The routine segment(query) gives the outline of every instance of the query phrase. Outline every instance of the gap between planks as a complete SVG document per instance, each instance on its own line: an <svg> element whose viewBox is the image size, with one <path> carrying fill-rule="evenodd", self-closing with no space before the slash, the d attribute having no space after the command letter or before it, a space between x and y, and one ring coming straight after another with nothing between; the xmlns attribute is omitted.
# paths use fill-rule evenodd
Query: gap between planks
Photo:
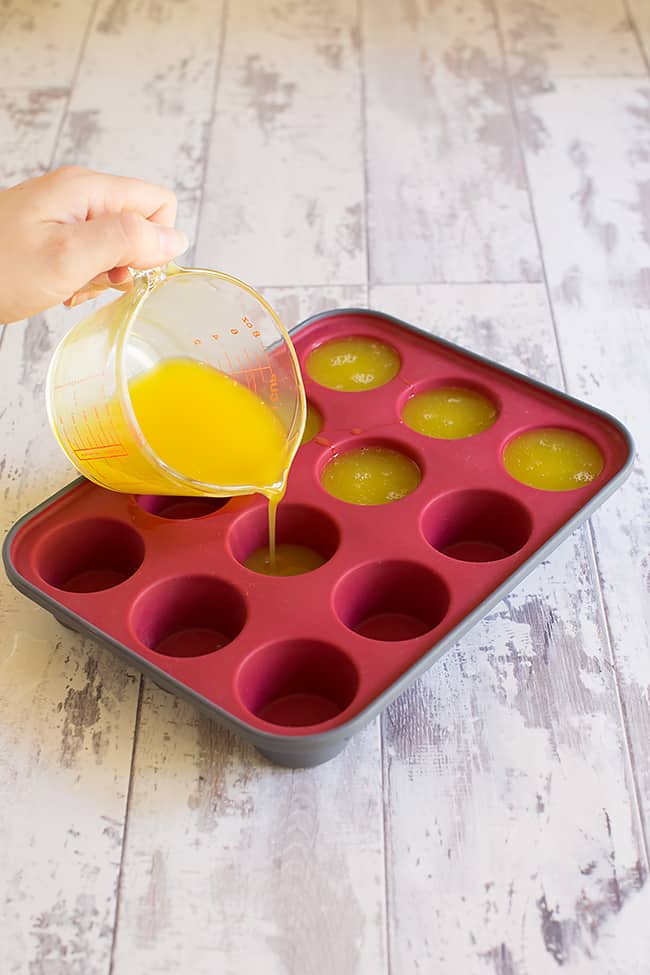
<svg viewBox="0 0 650 975"><path fill-rule="evenodd" d="M610 621L602 587L600 567L594 541L593 528L589 518L585 537L591 575L602 615L607 645L607 656L612 666L614 687L625 746L626 762L631 780L635 814L645 860L646 871L650 874L650 854L642 809L642 799L635 765L612 637ZM507 87L510 109L514 123L517 141L537 243L546 297L555 340L563 387L568 391L568 383L561 342L551 295L545 258L525 152L523 145L519 115L513 88L498 5L499 0L491 0L492 7ZM631 16L630 22L638 44L639 39ZM607 76L592 76L594 80L599 80ZM563 75L568 79L572 75Z"/></svg>

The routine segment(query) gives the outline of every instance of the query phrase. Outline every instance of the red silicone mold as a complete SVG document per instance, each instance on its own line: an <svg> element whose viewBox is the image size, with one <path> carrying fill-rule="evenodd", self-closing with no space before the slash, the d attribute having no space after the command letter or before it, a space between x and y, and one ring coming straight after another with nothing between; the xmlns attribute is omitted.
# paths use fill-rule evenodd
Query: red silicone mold
<svg viewBox="0 0 650 975"><path fill-rule="evenodd" d="M326 760L524 576L619 484L629 470L633 452L629 434L616 420L577 401L384 315L349 309L316 316L293 332L302 365L313 348L336 337L367 336L391 345L400 355L400 373L384 387L358 393L336 392L313 383L303 367L307 395L324 419L319 436L299 449L278 518L278 541L309 545L326 559L320 568L300 576L276 579L245 569L244 559L267 540L266 502L259 497L225 500L130 496L107 492L85 481L77 482L21 520L5 542L5 566L15 585L71 627L88 632L127 656L160 684L193 699L281 764L310 765ZM540 426L560 426L585 434L600 447L605 467L594 481L576 490L550 493L514 481L501 464L502 448L515 433ZM387 505L364 507L340 501L321 488L320 472L333 455L352 446L386 444L408 455L419 465L423 480L409 496ZM496 422L488 430L462 440L434 440L409 429L400 419L402 405L413 391L437 385L467 386L484 392L499 407Z"/></svg>

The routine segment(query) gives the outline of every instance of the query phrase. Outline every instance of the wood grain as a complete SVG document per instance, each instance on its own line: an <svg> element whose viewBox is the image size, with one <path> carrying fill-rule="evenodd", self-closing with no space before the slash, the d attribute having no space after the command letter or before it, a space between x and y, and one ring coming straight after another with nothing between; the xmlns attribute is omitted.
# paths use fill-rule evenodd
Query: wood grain
<svg viewBox="0 0 650 975"><path fill-rule="evenodd" d="M518 144L510 111L507 87L493 12L480 0L459 4L449 0L429 4L426 0L374 0L363 3L363 58L367 99L368 192L371 281L379 283L430 281L498 281L539 280L541 274Z"/></svg>
<svg viewBox="0 0 650 975"><path fill-rule="evenodd" d="M49 167L55 141L67 102L68 92L66 88L24 88L0 87L0 140L2 151L0 162L0 187L5 188L32 177L40 175Z"/></svg>
<svg viewBox="0 0 650 975"><path fill-rule="evenodd" d="M647 869L606 634L588 538L581 530L564 543L558 551L478 626L445 659L390 708L384 718L391 963L394 971L549 973L561 966L565 971L643 972L650 947L650 934L643 926L626 945L617 931L630 929L628 909L636 919ZM546 381L561 383L558 355L543 287L524 285L476 287L372 287L371 303Z"/></svg>
<svg viewBox="0 0 650 975"><path fill-rule="evenodd" d="M6 971L105 975L110 968L123 837L140 678L93 644L68 632L4 584L2 609L8 637L3 643L3 689L0 724L4 737L2 783L13 812L2 837L3 918L13 936L7 939ZM192 2L181 11L176 4L100 4L89 35L59 142L55 146L66 90L3 92L6 122L18 136L3 165L10 178L33 175L39 168L68 161L159 180L178 189L181 219L192 234L201 197L203 145L211 111L220 15L218 5ZM2 349L3 372L13 380L0 391L0 436L6 447L3 459L3 520L6 525L71 478L73 474L48 431L43 386L51 352L67 328L91 309L87 306L71 312L58 308L5 331ZM141 57L145 36L156 55ZM204 27L198 34L187 26L193 18ZM169 151L171 128L176 134L174 153ZM185 111L183 95L191 100L192 112ZM21 160L27 172L17 174Z"/></svg>
<svg viewBox="0 0 650 975"><path fill-rule="evenodd" d="M308 972L312 975L386 971L383 825L380 780L380 746L378 721L352 741L340 759L315 769L294 772L271 766L253 750L147 680L135 754L113 975L141 970L167 972L180 971L186 960L190 936L193 973L264 971L270 975ZM327 307L365 303L365 289L268 289L264 293L288 325Z"/></svg>
<svg viewBox="0 0 650 975"><path fill-rule="evenodd" d="M64 628L12 589L4 576L0 588L0 865L0 934L3 946L2 971L9 973L61 973L105 975L109 965L115 910L114 892L118 874L137 694L136 676ZM3 381L0 387L0 512L3 537L14 520L70 476L68 466L48 434L42 387L54 336L44 316L36 316L28 323L5 327L0 352ZM65 89L1 89L0 94L0 185L7 185L38 174L49 166L67 97Z"/></svg>
<svg viewBox="0 0 650 975"><path fill-rule="evenodd" d="M159 0L154 4L100 0L90 33L56 156L57 164L69 162L139 177L173 187L179 202L178 223L193 240L203 185L205 145L213 108L213 95L221 34L222 0Z"/></svg>
<svg viewBox="0 0 650 975"><path fill-rule="evenodd" d="M341 0L301 3L290 0L239 0L229 6L214 124L208 153L205 196L196 260L223 268L258 285L358 284L365 281L364 183L361 150L361 94L358 52L358 30L354 4Z"/></svg>
<svg viewBox="0 0 650 975"><path fill-rule="evenodd" d="M595 3L590 0L574 0L570 4L559 0L496 0L510 67L518 81L533 87L545 84L550 78L573 76L646 76L646 66L623 0L610 0L604 3Z"/></svg>
<svg viewBox="0 0 650 975"><path fill-rule="evenodd" d="M629 422L640 452L630 482L437 666L329 765L303 772L275 768L217 726L51 619L4 583L0 588L0 968L9 975L131 975L132 971L283 975L411 975L551 975L646 975L650 956L648 858L650 695L650 442L647 425L649 341L650 15L647 0L394 0L86 0L5 0L0 5L0 187L67 161L172 184L180 198L179 222L196 244L192 260L231 271L261 287L288 327L322 308L366 304L369 270L372 303L584 396ZM5 330L0 338L0 513L3 529L72 476L47 428L43 382L54 345L87 308L53 311Z"/></svg>
<svg viewBox="0 0 650 975"><path fill-rule="evenodd" d="M522 107L540 134L539 141L527 146L527 160L534 196L545 201L538 216L557 329L570 390L616 413L629 424L637 441L638 457L632 479L594 519L595 541L608 619L647 837L650 826L650 763L647 746L650 721L648 698L650 683L649 653L650 591L648 554L650 550L650 439L644 418L648 400L648 322L650 247L648 217L650 177L650 87L626 80L558 82L551 91L526 99ZM562 213L563 239L557 239L555 217ZM596 97L599 113L587 110Z"/></svg>
<svg viewBox="0 0 650 975"><path fill-rule="evenodd" d="M86 31L96 5L95 0L57 0L51 3L40 0L4 0L0 8L0 40L2 52L2 75L0 85L23 86L32 89L70 86L73 82L79 57L82 51Z"/></svg>

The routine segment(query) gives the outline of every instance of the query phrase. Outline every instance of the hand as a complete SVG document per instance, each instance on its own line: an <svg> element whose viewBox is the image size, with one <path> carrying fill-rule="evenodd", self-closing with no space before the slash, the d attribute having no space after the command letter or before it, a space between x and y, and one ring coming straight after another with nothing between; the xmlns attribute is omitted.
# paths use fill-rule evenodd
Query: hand
<svg viewBox="0 0 650 975"><path fill-rule="evenodd" d="M186 249L188 244L185 234L173 227L176 214L176 198L170 190L135 179L98 173L78 167L64 167L44 176L27 181L0 193L0 322L12 322L27 317L62 302L72 305L91 297L108 286L125 290L132 284L129 268L146 269L166 263Z"/></svg>

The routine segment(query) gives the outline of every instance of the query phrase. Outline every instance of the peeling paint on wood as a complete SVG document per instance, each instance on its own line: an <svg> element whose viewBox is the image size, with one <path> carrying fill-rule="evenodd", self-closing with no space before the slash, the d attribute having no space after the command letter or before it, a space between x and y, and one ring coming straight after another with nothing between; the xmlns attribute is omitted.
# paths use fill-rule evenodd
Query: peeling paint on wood
<svg viewBox="0 0 650 975"><path fill-rule="evenodd" d="M0 143L2 147L0 158L0 188L4 188L41 174L48 169L55 141L68 97L68 90L64 88L26 88L0 87Z"/></svg>
<svg viewBox="0 0 650 975"><path fill-rule="evenodd" d="M459 5L449 0L430 5L423 0L409 0L408 5L387 0L364 2L364 57L367 98L368 191L371 281L381 283L428 281L498 281L539 280L541 275L531 215L493 12L480 0Z"/></svg>
<svg viewBox="0 0 650 975"><path fill-rule="evenodd" d="M274 975L287 973L384 972L384 868L377 722L351 743L341 760L311 770L294 772L271 766L246 745L171 696L146 682L135 763L113 970L116 975L132 972L135 961L145 971L174 971L186 966L190 939L193 971L262 971Z"/></svg>
<svg viewBox="0 0 650 975"><path fill-rule="evenodd" d="M355 284L365 281L366 266L363 200L364 185L361 146L361 86L358 55L352 34L357 23L355 5L342 0L302 3L291 0L240 0L229 6L215 118L209 150L205 194L197 251L199 263L223 267L254 283L265 286ZM283 188L292 187L289 198Z"/></svg>
<svg viewBox="0 0 650 975"><path fill-rule="evenodd" d="M2 51L2 75L0 85L23 86L28 88L65 87L72 83L77 62L82 50L84 37L95 6L94 0L4 0L0 6L0 47Z"/></svg>
<svg viewBox="0 0 650 975"><path fill-rule="evenodd" d="M545 202L539 214L539 224L559 340L570 391L613 412L629 425L637 442L637 460L631 479L593 519L595 545L637 785L646 838L650 835L650 764L647 746L650 735L650 641L650 438L644 417L648 400L650 257L646 189L650 181L650 87L631 80L557 81L552 91L519 101L525 111L536 117L545 134L542 148L530 147L526 156L534 195ZM561 215L564 232L558 239L556 219ZM594 97L598 98L599 112L588 111Z"/></svg>
<svg viewBox="0 0 650 975"><path fill-rule="evenodd" d="M3 583L0 593L0 887L4 970L13 975L127 975L133 972L395 975L534 975L648 975L650 887L644 835L649 804L650 443L646 427L650 322L650 87L646 76L650 20L646 0L562 3L558 0L358 0L97 0L0 0L0 186L19 181L66 160L173 184L179 197L181 225L197 240L196 261L230 270L259 285L288 327L323 308L366 304L369 257L373 303L620 413L636 433L640 456L630 481L593 519L593 530L578 533L331 764L304 772L275 769L239 741L145 680L138 709L139 676L88 641L66 630ZM52 348L87 308L53 310L0 337L0 496L3 528L73 476L48 431L42 389Z"/></svg>
<svg viewBox="0 0 650 975"><path fill-rule="evenodd" d="M588 538L582 530L571 537L444 660L390 708L384 718L386 803L389 810L389 900L402 908L390 916L393 970L479 971L479 958L497 971L550 972L559 964L573 973L589 962L608 972L609 946L599 935L647 883L647 866L632 773L626 759L625 738L608 651L606 629ZM474 286L463 289L442 286L372 287L372 303L546 381L560 384L559 360L543 287L534 285ZM649 932L640 930L633 945L617 945L631 969L650 949Z"/></svg>
<svg viewBox="0 0 650 975"><path fill-rule="evenodd" d="M101 0L71 101L56 158L58 164L69 162L144 178L174 188L179 202L178 224L193 238L202 191L205 143L210 122L221 25L222 0L186 0L182 3L174 2L116 4Z"/></svg>
<svg viewBox="0 0 650 975"><path fill-rule="evenodd" d="M510 67L518 84L534 91L542 88L555 77L596 76L646 76L646 68L634 31L627 14L625 0L608 0L604 3L595 3L590 0L574 0L570 4L560 0L496 0Z"/></svg>

